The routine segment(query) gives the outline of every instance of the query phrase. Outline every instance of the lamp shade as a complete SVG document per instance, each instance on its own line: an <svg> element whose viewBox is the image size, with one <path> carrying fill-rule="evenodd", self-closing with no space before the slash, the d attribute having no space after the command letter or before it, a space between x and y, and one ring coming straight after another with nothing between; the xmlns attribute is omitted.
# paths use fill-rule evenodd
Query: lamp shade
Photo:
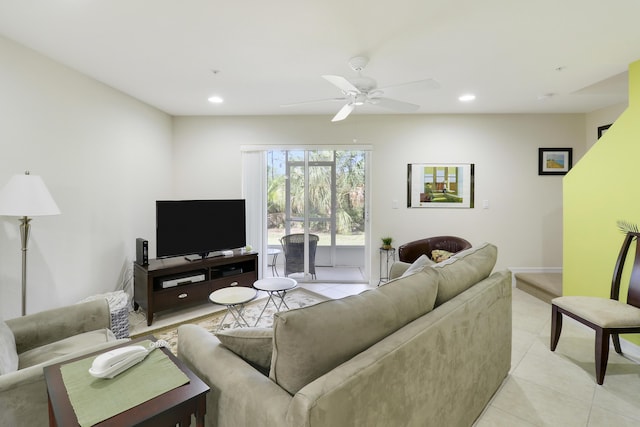
<svg viewBox="0 0 640 427"><path fill-rule="evenodd" d="M58 207L40 176L36 175L30 175L28 172L23 175L14 175L8 183L0 191L0 215L7 216L31 217L35 216L52 215L56 215L61 213Z"/></svg>

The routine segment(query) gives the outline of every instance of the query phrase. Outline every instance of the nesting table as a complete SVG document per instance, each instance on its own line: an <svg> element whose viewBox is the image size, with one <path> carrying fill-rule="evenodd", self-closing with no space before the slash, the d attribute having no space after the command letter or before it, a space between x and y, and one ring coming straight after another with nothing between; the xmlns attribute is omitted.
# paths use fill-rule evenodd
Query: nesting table
<svg viewBox="0 0 640 427"><path fill-rule="evenodd" d="M232 287L228 287L216 290L209 295L209 299L212 303L226 306L227 310L217 329L221 329L228 314L231 313L235 321L235 325L239 327L250 326L243 315L244 308L244 304L252 300L256 297L257 293L256 289L242 286L236 286Z"/></svg>
<svg viewBox="0 0 640 427"><path fill-rule="evenodd" d="M270 302L274 304L275 308L279 312L283 305L288 309L290 309L286 303L285 298L286 292L291 290L297 287L297 281L293 279L285 277L273 277L271 278L266 278L258 280L253 285L255 289L267 292L268 294L268 298L266 303L257 319L256 324L257 325Z"/></svg>

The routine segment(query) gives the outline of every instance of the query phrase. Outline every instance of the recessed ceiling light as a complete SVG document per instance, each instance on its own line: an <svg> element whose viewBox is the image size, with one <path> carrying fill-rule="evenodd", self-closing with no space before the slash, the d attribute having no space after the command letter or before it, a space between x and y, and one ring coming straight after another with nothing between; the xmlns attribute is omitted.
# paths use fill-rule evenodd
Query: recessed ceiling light
<svg viewBox="0 0 640 427"><path fill-rule="evenodd" d="M219 96L215 95L208 98L208 101L215 104L219 104L224 102L223 98Z"/></svg>
<svg viewBox="0 0 640 427"><path fill-rule="evenodd" d="M465 95L461 95L458 99L462 102L468 102L472 101L476 99L476 96L473 94L463 94Z"/></svg>

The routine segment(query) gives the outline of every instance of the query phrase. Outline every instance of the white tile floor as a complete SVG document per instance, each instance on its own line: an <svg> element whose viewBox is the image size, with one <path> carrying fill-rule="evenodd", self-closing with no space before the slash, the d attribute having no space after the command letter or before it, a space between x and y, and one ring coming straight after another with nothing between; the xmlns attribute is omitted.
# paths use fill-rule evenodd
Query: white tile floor
<svg viewBox="0 0 640 427"><path fill-rule="evenodd" d="M595 382L594 332L571 319L564 318L562 334L556 352L549 351L550 331L550 305L535 298L518 289L513 289L513 324L512 367L508 377L476 423L476 427L501 426L517 427L542 426L640 426L640 364L619 355L611 348L604 385L600 386Z"/></svg>
<svg viewBox="0 0 640 427"><path fill-rule="evenodd" d="M570 319L565 318L561 337L556 352L549 351L550 317L550 305L514 287L513 292L513 324L512 367L508 376L483 413L475 423L475 427L586 426L590 427L640 426L640 363L628 359L617 354L611 349L604 385L600 387L595 381L594 346L594 336L591 330ZM370 288L367 284L301 283L301 287L331 298L339 298L358 293ZM176 322L172 315L158 317L158 322Z"/></svg>
<svg viewBox="0 0 640 427"><path fill-rule="evenodd" d="M361 267L334 267L316 266L316 281L320 281L328 283L365 283L365 277ZM264 277L274 277L274 268L270 267L264 270ZM300 281L305 276L301 273L294 273L287 276ZM275 271L281 278L284 274L284 266L278 265L275 269Z"/></svg>

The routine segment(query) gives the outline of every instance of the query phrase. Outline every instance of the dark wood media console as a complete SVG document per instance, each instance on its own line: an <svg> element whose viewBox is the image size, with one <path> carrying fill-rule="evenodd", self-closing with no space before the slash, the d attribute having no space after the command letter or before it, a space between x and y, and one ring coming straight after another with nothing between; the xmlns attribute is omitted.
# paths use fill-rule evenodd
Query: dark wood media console
<svg viewBox="0 0 640 427"><path fill-rule="evenodd" d="M147 315L147 326L152 325L154 313L169 309L177 308L196 303L207 301L210 293L218 289L231 286L239 286L252 287L254 282L258 279L258 253L242 253L234 250L234 255L215 257L194 261L188 261L183 257L149 260L149 264L145 266L134 263L134 309L142 307ZM176 285L171 287L162 287L169 280L173 280ZM204 277L203 281L193 282L189 278Z"/></svg>

